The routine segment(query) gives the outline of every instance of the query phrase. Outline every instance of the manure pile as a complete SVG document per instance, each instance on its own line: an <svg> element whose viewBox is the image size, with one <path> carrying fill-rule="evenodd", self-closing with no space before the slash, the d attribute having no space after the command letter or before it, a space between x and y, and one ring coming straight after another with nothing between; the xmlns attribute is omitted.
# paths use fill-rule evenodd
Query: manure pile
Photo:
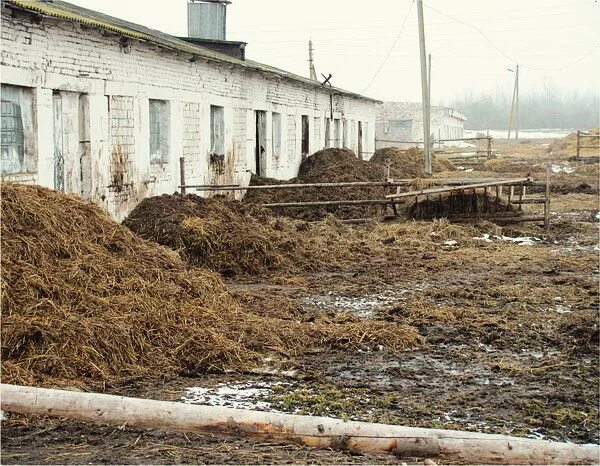
<svg viewBox="0 0 600 466"><path fill-rule="evenodd" d="M395 148L379 149L369 161L359 160L351 150L331 148L316 152L302 162L297 178L285 181L255 176L251 179L251 185L265 185L309 183L328 183L366 181L384 181L387 172L386 165L390 162L390 177L397 178L423 177L423 151L419 149L402 150ZM249 190L243 200L244 203L255 204L283 203L309 201L381 199L390 193L389 188L378 186L358 186L275 190ZM275 214L310 221L320 220L331 214L340 219L350 219L376 217L381 214L381 205L350 205L345 206L294 207L276 208L269 209ZM434 159L433 167L434 171L453 170L453 165L445 160Z"/></svg>
<svg viewBox="0 0 600 466"><path fill-rule="evenodd" d="M385 176L385 168L381 165L358 159L351 150L334 148L318 151L303 161L299 169L298 177L284 182L287 183L324 183L366 181L383 181ZM253 204L286 203L291 202L341 200L382 199L388 191L382 187L335 187L277 190L248 190L243 200L244 203ZM363 218L376 216L380 211L380 206L360 205L343 206L297 207L275 208L269 209L275 214L308 221L315 221L324 219L328 214L332 214L341 219ZM279 180L253 176L251 180L251 185L270 185L285 183Z"/></svg>
<svg viewBox="0 0 600 466"><path fill-rule="evenodd" d="M140 238L125 227L114 222L98 207L77 197L40 187L4 183L1 188L2 214L1 236L2 256L2 382L38 385L62 385L101 388L105 383L132 376L183 375L230 369L240 369L257 364L265 352L273 352L292 356L312 347L341 348L380 344L391 350L420 345L421 337L413 327L351 318L343 320L318 315L312 323L302 321L292 312L289 317L279 312L272 318L264 308L260 315L252 312L231 296L218 275L204 269L190 269L175 252Z"/></svg>
<svg viewBox="0 0 600 466"><path fill-rule="evenodd" d="M348 228L332 217L315 225L275 216L265 209L220 197L206 198L195 195L183 195L175 194L148 198L142 201L122 223L143 238L179 251L184 259L193 265L206 267L228 277L239 275L257 275L276 270L282 271L313 270L339 265L340 261L361 259L361 250L349 247L353 243L347 234Z"/></svg>
<svg viewBox="0 0 600 466"><path fill-rule="evenodd" d="M369 162L384 166L389 163L392 177L399 178L425 177L429 176L424 171L424 153L422 149L416 148L405 150L393 147L378 149ZM437 172L450 171L455 170L455 166L449 160L433 156L432 163L432 171Z"/></svg>
<svg viewBox="0 0 600 466"><path fill-rule="evenodd" d="M474 194L469 191L462 193L445 193L438 195L432 195L424 200L422 195L418 201L410 201L402 207L402 214L407 217L417 220L423 220L439 218L450 218L458 216L466 216L475 217L480 214L486 214L498 212L516 212L515 208L502 199L482 192L478 192Z"/></svg>

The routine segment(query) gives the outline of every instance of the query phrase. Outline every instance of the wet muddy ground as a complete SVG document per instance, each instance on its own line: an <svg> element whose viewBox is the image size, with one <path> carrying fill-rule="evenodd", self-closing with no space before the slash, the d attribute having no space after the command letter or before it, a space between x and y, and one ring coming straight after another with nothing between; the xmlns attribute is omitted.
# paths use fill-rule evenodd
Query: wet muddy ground
<svg viewBox="0 0 600 466"><path fill-rule="evenodd" d="M438 248L425 254L408 251L404 257L390 257L384 262L363 264L353 270L304 277L298 286L274 284L271 278L229 284L233 292L267 294L272 298L297 304L308 320L313 312L350 313L365 318L406 322L417 327L426 340L423 347L395 353L379 347L347 352L317 352L286 360L267 357L262 368L247 374L215 374L196 379L134 380L107 389L113 393L185 402L338 417L348 419L427 427L460 429L575 442L598 443L598 328L598 259L593 248L576 249L566 242L538 241L531 245L520 245L498 239ZM362 456L234 439L166 433L16 416L2 423L2 458L4 463L163 463L350 462L375 463L395 461L387 457Z"/></svg>
<svg viewBox="0 0 600 466"><path fill-rule="evenodd" d="M581 443L600 443L599 425L598 260L598 226L593 205L598 199L592 195L580 210L556 202L562 216L551 234L530 226L503 233L510 237L530 237L531 241L513 241L492 235L475 239L433 242L428 248L407 246L382 260L372 260L338 272L231 281L228 285L233 293L247 297L260 296L297 309L296 318L308 321L318 313L345 314L388 322L402 322L416 327L424 338L423 345L395 353L381 346L346 351L309 353L287 359L275 355L264 358L263 365L247 373L211 374L198 378L128 380L106 387L109 393L193 403L336 417L346 419L437 428L457 429ZM247 440L102 426L65 420L10 415L2 424L2 462L6 464L197 463L410 463L420 459L364 455ZM586 222L564 221L572 211Z"/></svg>

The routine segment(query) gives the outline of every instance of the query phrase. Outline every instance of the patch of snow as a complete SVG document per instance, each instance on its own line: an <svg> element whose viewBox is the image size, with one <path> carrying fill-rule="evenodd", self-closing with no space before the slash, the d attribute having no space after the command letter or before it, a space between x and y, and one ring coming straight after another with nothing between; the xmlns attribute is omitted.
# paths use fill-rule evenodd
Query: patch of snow
<svg viewBox="0 0 600 466"><path fill-rule="evenodd" d="M0 422L3 421L9 420L8 419L4 411L2 410L0 410Z"/></svg>
<svg viewBox="0 0 600 466"><path fill-rule="evenodd" d="M530 432L527 436L527 438L541 440L545 440L547 437L543 434L540 433L536 431L530 431Z"/></svg>
<svg viewBox="0 0 600 466"><path fill-rule="evenodd" d="M472 168L464 170L466 172L473 172L474 170L475 169Z"/></svg>
<svg viewBox="0 0 600 466"><path fill-rule="evenodd" d="M555 305L553 308L554 311L561 314L570 313L572 312L570 306L564 305L558 304L560 305Z"/></svg>
<svg viewBox="0 0 600 466"><path fill-rule="evenodd" d="M463 148L476 147L475 144L469 143L465 141L449 141L447 142L443 142L441 146L446 148L449 147Z"/></svg>
<svg viewBox="0 0 600 466"><path fill-rule="evenodd" d="M513 242L521 246L530 246L535 244L535 242L540 240L539 238L535 237L513 237L503 236L499 238L505 241Z"/></svg>
<svg viewBox="0 0 600 466"><path fill-rule="evenodd" d="M552 164L551 169L554 174L555 173L559 173L563 172L568 174L573 173L577 170L573 167L557 165Z"/></svg>
<svg viewBox="0 0 600 466"><path fill-rule="evenodd" d="M199 404L213 406L219 406L242 409L251 409L264 411L269 410L273 411L271 403L263 400L273 392L272 387L275 385L282 385L282 382L260 382L245 382L229 384L223 384L216 387L192 387L186 388L182 398L182 402L190 404Z"/></svg>
<svg viewBox="0 0 600 466"><path fill-rule="evenodd" d="M488 242L492 242L492 238L515 243L519 245L526 246L530 246L534 244L541 239L537 237L518 237L498 236L494 235L493 237L489 234L485 233L480 237L472 237L472 239L477 240Z"/></svg>
<svg viewBox="0 0 600 466"><path fill-rule="evenodd" d="M449 246L454 246L458 244L459 243L455 240L448 240L443 243L443 244Z"/></svg>
<svg viewBox="0 0 600 466"><path fill-rule="evenodd" d="M563 138L569 134L575 132L576 130L557 128L542 128L540 129L529 129L525 130L521 129L519 131L519 139L540 139ZM489 130L489 135L496 139L506 139L508 136L508 130ZM488 130L464 130L464 138L475 137L479 133L487 134Z"/></svg>

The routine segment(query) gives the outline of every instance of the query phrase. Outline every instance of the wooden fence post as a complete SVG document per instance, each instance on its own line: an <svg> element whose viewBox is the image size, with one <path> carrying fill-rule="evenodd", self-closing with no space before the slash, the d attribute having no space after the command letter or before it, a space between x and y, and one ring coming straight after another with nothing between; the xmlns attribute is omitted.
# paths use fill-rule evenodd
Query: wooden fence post
<svg viewBox="0 0 600 466"><path fill-rule="evenodd" d="M185 157L181 157L179 158L180 168L180 186L181 194L184 195L186 194L186 189L185 182L186 184L185 177Z"/></svg>
<svg viewBox="0 0 600 466"><path fill-rule="evenodd" d="M551 168L549 163L547 166L546 181L545 192L544 215L544 227L547 232L550 228L550 199L551 191L550 186Z"/></svg>

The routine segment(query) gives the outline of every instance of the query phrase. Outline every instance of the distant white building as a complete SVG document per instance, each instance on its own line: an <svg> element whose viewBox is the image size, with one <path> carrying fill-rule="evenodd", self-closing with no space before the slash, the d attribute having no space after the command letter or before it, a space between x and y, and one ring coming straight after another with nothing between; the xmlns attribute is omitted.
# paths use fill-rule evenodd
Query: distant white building
<svg viewBox="0 0 600 466"><path fill-rule="evenodd" d="M378 106L378 110L376 122L376 148L391 147L406 147L415 146L414 142L423 142L423 122L422 107L421 103L405 102L385 102ZM431 106L431 133L435 140L463 138L464 123L468 118L453 108L439 106Z"/></svg>

